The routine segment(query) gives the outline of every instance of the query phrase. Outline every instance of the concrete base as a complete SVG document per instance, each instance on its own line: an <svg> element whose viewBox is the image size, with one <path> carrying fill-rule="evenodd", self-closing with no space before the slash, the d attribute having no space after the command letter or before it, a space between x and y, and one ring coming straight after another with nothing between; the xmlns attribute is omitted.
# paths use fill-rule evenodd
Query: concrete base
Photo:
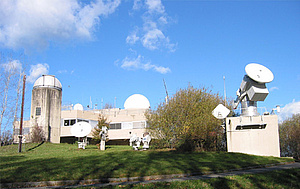
<svg viewBox="0 0 300 189"><path fill-rule="evenodd" d="M278 120L277 115L263 115L261 116L237 117L230 117L226 118L226 128L227 144L227 148L228 152L239 152L249 154L265 156L271 156L280 157L279 135L278 130Z"/></svg>

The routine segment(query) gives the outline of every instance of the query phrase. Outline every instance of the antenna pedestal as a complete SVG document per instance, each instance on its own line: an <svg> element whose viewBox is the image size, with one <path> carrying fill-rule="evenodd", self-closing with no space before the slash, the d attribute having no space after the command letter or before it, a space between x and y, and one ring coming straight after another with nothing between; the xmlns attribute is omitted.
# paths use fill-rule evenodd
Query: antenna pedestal
<svg viewBox="0 0 300 189"><path fill-rule="evenodd" d="M258 116L259 114L257 110L257 103L258 102L254 101L243 100L241 103L241 116Z"/></svg>

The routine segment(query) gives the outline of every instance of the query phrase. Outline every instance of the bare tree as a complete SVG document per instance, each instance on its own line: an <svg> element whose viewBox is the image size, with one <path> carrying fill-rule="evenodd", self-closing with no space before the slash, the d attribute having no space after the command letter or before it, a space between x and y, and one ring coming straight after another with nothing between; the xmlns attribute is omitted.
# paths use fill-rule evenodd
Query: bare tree
<svg viewBox="0 0 300 189"><path fill-rule="evenodd" d="M0 57L1 62L0 67L0 99L1 103L0 108L0 142L5 138L1 138L6 131L7 130L12 130L13 122L17 120L17 116L19 108L20 95L21 91L22 77L24 73L23 67L19 60L15 60L11 58L10 59L6 59L1 56Z"/></svg>
<svg viewBox="0 0 300 189"><path fill-rule="evenodd" d="M31 137L30 135L31 142L36 143L45 141L45 133L41 126L40 126L37 125L33 127L31 133Z"/></svg>

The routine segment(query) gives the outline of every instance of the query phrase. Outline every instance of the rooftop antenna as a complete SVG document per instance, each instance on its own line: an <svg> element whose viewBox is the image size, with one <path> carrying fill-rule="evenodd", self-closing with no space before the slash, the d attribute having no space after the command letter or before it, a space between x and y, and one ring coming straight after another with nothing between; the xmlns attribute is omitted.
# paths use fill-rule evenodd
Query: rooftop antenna
<svg viewBox="0 0 300 189"><path fill-rule="evenodd" d="M239 89L236 91L237 97L233 104L235 110L238 106L240 102L241 104L242 114L240 115L245 116L255 116L259 115L257 111L257 101L264 101L267 96L269 92L265 84L271 82L274 78L273 74L269 69L262 65L254 63L249 63L245 68L246 74L243 79Z"/></svg>
<svg viewBox="0 0 300 189"><path fill-rule="evenodd" d="M166 105L168 103L169 97L166 84L164 78L163 81L166 93L166 99L165 97Z"/></svg>
<svg viewBox="0 0 300 189"><path fill-rule="evenodd" d="M92 109L93 105L92 104L91 95L90 97L90 109Z"/></svg>
<svg viewBox="0 0 300 189"><path fill-rule="evenodd" d="M224 103L226 107L226 93L225 80L225 76L223 76L224 84Z"/></svg>
<svg viewBox="0 0 300 189"><path fill-rule="evenodd" d="M116 108L116 101L117 97L115 97L114 100L114 108Z"/></svg>

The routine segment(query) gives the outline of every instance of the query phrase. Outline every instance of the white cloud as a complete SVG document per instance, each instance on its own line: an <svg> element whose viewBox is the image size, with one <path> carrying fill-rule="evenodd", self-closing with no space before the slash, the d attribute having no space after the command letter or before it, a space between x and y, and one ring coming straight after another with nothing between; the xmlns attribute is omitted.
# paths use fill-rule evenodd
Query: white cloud
<svg viewBox="0 0 300 189"><path fill-rule="evenodd" d="M143 37L142 43L144 47L149 48L147 49L153 50L157 49L161 42L165 41L166 38L165 37L163 33L159 30L155 28L156 29L148 30L147 32Z"/></svg>
<svg viewBox="0 0 300 189"><path fill-rule="evenodd" d="M271 92L275 90L279 90L279 88L277 87L271 87L270 90Z"/></svg>
<svg viewBox="0 0 300 189"><path fill-rule="evenodd" d="M49 72L49 65L45 63L43 64L41 64L31 65L31 68L29 72L29 76L27 77L27 81L30 83L34 83L38 77L40 77L42 75L47 75Z"/></svg>
<svg viewBox="0 0 300 189"><path fill-rule="evenodd" d="M165 12L164 7L162 4L161 0L146 0L145 2L148 8L148 11L151 13L156 13L163 14Z"/></svg>
<svg viewBox="0 0 300 189"><path fill-rule="evenodd" d="M4 69L6 71L4 72L8 72L21 71L22 69L22 65L19 60L13 60L11 61L10 61L1 65Z"/></svg>
<svg viewBox="0 0 300 189"><path fill-rule="evenodd" d="M137 70L141 69L146 71L153 70L162 74L167 74L165 73L171 72L170 68L166 67L159 66L151 64L151 62L150 61L146 61L143 56L139 55L135 58L129 58L127 57L122 61L121 68L128 70Z"/></svg>
<svg viewBox="0 0 300 189"><path fill-rule="evenodd" d="M281 122L288 118L292 117L293 114L297 114L300 113L300 101L296 102L294 99L293 102L286 105L282 108L281 109L280 113L278 114L279 122Z"/></svg>
<svg viewBox="0 0 300 189"><path fill-rule="evenodd" d="M128 37L127 35L126 42L130 44L134 44L140 39L137 35L137 31L132 32Z"/></svg>
<svg viewBox="0 0 300 189"><path fill-rule="evenodd" d="M139 40L145 48L151 50L167 50L173 53L176 49L176 44L171 43L169 37L166 36L163 30L168 23L168 17L162 4L161 0L146 0L144 3L145 6L142 6L142 1L134 1L133 10L138 10L142 7L144 7L145 11L142 17L143 23L143 27L135 27L136 31L136 28L140 28L141 33L140 31L139 35L135 32L131 32L131 34L126 38L126 42L131 45L136 44Z"/></svg>
<svg viewBox="0 0 300 189"><path fill-rule="evenodd" d="M22 48L26 49L30 48L37 49L42 49L48 46L49 42L58 42L63 40L80 39L89 40L93 38L93 33L100 20L99 16L106 16L114 12L120 3L120 0L110 1L97 0L88 4L83 5L75 0L30 0L29 4L27 0L0 0L0 45L8 48L17 49Z"/></svg>
<svg viewBox="0 0 300 189"><path fill-rule="evenodd" d="M170 68L167 67L157 66L152 67L158 72L162 74L165 74L171 72Z"/></svg>

